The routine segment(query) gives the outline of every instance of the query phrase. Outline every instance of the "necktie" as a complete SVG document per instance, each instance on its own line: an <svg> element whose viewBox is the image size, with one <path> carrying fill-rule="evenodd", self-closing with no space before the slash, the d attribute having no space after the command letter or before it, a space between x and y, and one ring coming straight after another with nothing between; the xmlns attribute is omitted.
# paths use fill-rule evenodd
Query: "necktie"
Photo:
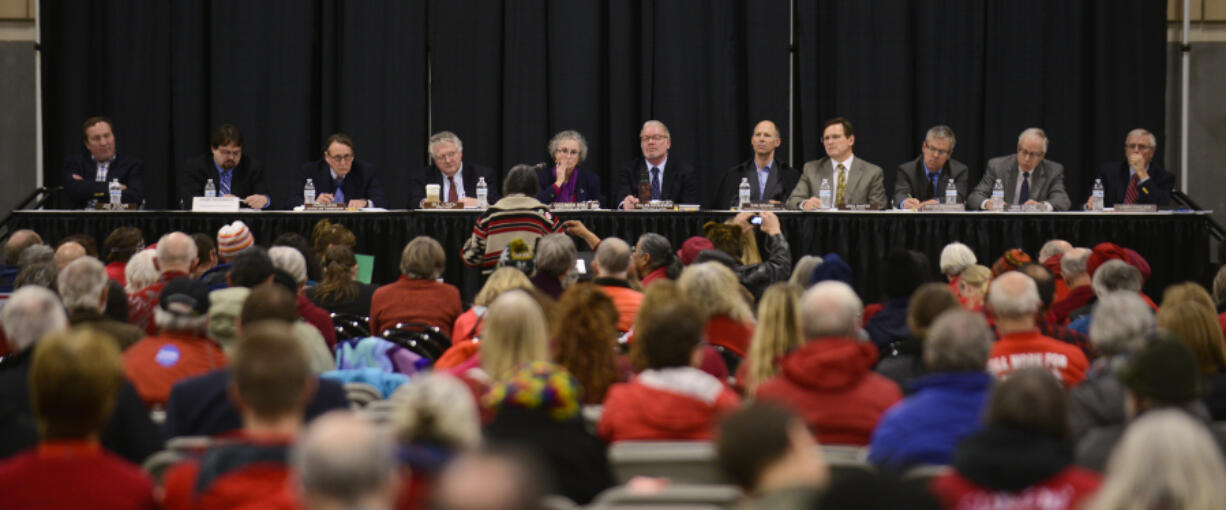
<svg viewBox="0 0 1226 510"><path fill-rule="evenodd" d="M1136 175L1134 173L1130 179L1127 189L1124 204L1135 204L1138 198L1138 186L1139 182Z"/></svg>
<svg viewBox="0 0 1226 510"><path fill-rule="evenodd" d="M459 198L458 193L454 179L454 176L447 176L449 189L447 201L454 203L459 202Z"/></svg>
<svg viewBox="0 0 1226 510"><path fill-rule="evenodd" d="M651 172L652 175L651 180L651 200L661 200L661 188L659 175L660 171L658 167L652 167Z"/></svg>
<svg viewBox="0 0 1226 510"><path fill-rule="evenodd" d="M223 196L231 194L232 178L232 174L233 170L228 170L221 173L220 178L220 196Z"/></svg>
<svg viewBox="0 0 1226 510"><path fill-rule="evenodd" d="M1018 195L1018 199L1017 204L1021 205L1031 199L1030 195L1029 178L1030 172L1023 172L1023 181Z"/></svg>
<svg viewBox="0 0 1226 510"><path fill-rule="evenodd" d="M930 175L932 193L929 198L936 198L940 196L940 191L938 186L939 182L939 172L935 172Z"/></svg>
<svg viewBox="0 0 1226 510"><path fill-rule="evenodd" d="M342 205L346 204L345 196L343 190L344 177L334 180L334 191L333 195L335 204Z"/></svg>
<svg viewBox="0 0 1226 510"><path fill-rule="evenodd" d="M98 163L96 177L96 182L107 182L107 178L108 164L104 162Z"/></svg>
<svg viewBox="0 0 1226 510"><path fill-rule="evenodd" d="M844 197L846 174L846 167L842 164L837 165L837 171L835 201L835 206L837 207L845 204Z"/></svg>

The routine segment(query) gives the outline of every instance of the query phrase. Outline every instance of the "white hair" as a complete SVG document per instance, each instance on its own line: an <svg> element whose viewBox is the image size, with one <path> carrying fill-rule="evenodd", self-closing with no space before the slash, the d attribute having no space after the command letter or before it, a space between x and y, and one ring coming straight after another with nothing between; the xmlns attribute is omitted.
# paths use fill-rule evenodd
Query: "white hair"
<svg viewBox="0 0 1226 510"><path fill-rule="evenodd" d="M158 241L156 252L156 258L163 271L173 268L177 269L186 268L190 269L191 265L197 258L197 248L195 242L191 237L184 233L175 231L164 235Z"/></svg>
<svg viewBox="0 0 1226 510"><path fill-rule="evenodd" d="M948 276L955 276L961 274L968 267L977 263L977 258L972 250L966 245L960 242L951 242L942 249L940 256L940 268L943 273Z"/></svg>
<svg viewBox="0 0 1226 510"><path fill-rule="evenodd" d="M446 447L463 450L475 449L481 445L482 438L478 406L468 388L458 378L435 372L416 377L396 390L389 399L397 408L391 420L400 442L407 444L417 442L432 442Z"/></svg>
<svg viewBox="0 0 1226 510"><path fill-rule="evenodd" d="M1073 248L1070 242L1060 239L1053 239L1046 242L1040 249L1038 261L1041 264L1051 257L1056 255L1065 253Z"/></svg>
<svg viewBox="0 0 1226 510"><path fill-rule="evenodd" d="M932 372L983 371L995 338L983 315L966 311L956 307L939 315L929 328L923 343L923 352L925 363Z"/></svg>
<svg viewBox="0 0 1226 510"><path fill-rule="evenodd" d="M1143 277L1140 270L1121 260L1113 259L1102 264L1094 272L1091 285L1096 295L1100 297L1115 291L1124 291L1139 292L1143 285Z"/></svg>
<svg viewBox="0 0 1226 510"><path fill-rule="evenodd" d="M987 302L988 307L996 317L1012 319L1021 318L1034 315L1042 305L1036 283L1031 277L1017 271L1008 271L995 278L990 285Z"/></svg>
<svg viewBox="0 0 1226 510"><path fill-rule="evenodd" d="M68 264L57 276L57 288L66 310L85 309L100 311L105 308L105 304L101 302L102 293L107 286L107 277L105 266L99 261L92 257L82 257Z"/></svg>
<svg viewBox="0 0 1226 510"><path fill-rule="evenodd" d="M67 329L67 315L57 295L45 287L31 285L22 288L13 293L0 312L0 318L7 341L18 353L29 348L46 334Z"/></svg>
<svg viewBox="0 0 1226 510"><path fill-rule="evenodd" d="M1089 509L1096 510L1144 510L1158 508L1187 509L1226 509L1226 491L1222 490L1221 481L1226 478L1226 469L1220 449L1207 428L1181 410L1165 409L1147 412L1130 424L1110 456L1104 481Z"/></svg>
<svg viewBox="0 0 1226 510"><path fill-rule="evenodd" d="M1134 292L1120 292L1109 293L1100 297L1094 307L1089 330L1090 341L1100 353L1106 356L1117 354L1130 354L1138 351L1146 345L1148 336L1154 329L1155 319L1152 309Z"/></svg>
<svg viewBox="0 0 1226 510"><path fill-rule="evenodd" d="M154 264L155 250L151 249L144 249L131 257L125 267L125 281L126 279L125 291L129 294L133 294L150 285L156 282L160 276Z"/></svg>
<svg viewBox="0 0 1226 510"><path fill-rule="evenodd" d="M927 141L935 139L942 139L950 141L950 151L956 146L956 136L952 129L946 125L938 125L929 129L926 134L924 140Z"/></svg>
<svg viewBox="0 0 1226 510"><path fill-rule="evenodd" d="M1077 247L1066 252L1060 261L1061 271L1064 278L1068 280L1087 274L1087 265L1088 259L1092 252L1089 248Z"/></svg>
<svg viewBox="0 0 1226 510"><path fill-rule="evenodd" d="M641 131L645 129L650 126L656 126L662 129L665 135L671 137L668 127L662 122L658 120L652 120L645 121L642 126Z"/></svg>
<svg viewBox="0 0 1226 510"><path fill-rule="evenodd" d="M277 246L269 249L268 254L274 267L285 271L293 277L295 282L302 284L307 280L306 262L304 257L297 249L287 246Z"/></svg>
<svg viewBox="0 0 1226 510"><path fill-rule="evenodd" d="M1025 137L1030 136L1039 138L1043 144L1043 152L1046 153L1048 149L1048 137L1043 129L1036 127L1031 127L1024 130L1018 137L1018 144L1020 145Z"/></svg>
<svg viewBox="0 0 1226 510"><path fill-rule="evenodd" d="M1155 135L1149 131L1145 129L1141 128L1137 128L1132 130L1126 135L1125 144L1128 144L1127 140L1135 136L1144 136L1149 139L1149 143L1153 148L1157 148L1157 143Z"/></svg>
<svg viewBox="0 0 1226 510"><path fill-rule="evenodd" d="M428 151L432 160L434 157L434 150L436 146L446 143L455 144L457 152L463 152L463 147L461 139L454 133L450 131L442 131L431 136L428 141Z"/></svg>
<svg viewBox="0 0 1226 510"><path fill-rule="evenodd" d="M803 328L806 338L812 338L826 336L839 336L854 337L859 324L859 320L863 306L862 302L851 287L842 282L830 280L817 283L802 296L801 307Z"/></svg>
<svg viewBox="0 0 1226 510"><path fill-rule="evenodd" d="M361 419L350 411L333 411L314 420L292 449L290 457L296 480L303 499L318 503L330 502L346 508L364 507L372 496L387 493L386 489L397 479L396 449L387 430Z"/></svg>
<svg viewBox="0 0 1226 510"><path fill-rule="evenodd" d="M154 307L154 323L159 331L170 331L191 332L203 335L205 333L208 320L208 315L193 316L188 314L183 314L175 313L164 310L159 306Z"/></svg>

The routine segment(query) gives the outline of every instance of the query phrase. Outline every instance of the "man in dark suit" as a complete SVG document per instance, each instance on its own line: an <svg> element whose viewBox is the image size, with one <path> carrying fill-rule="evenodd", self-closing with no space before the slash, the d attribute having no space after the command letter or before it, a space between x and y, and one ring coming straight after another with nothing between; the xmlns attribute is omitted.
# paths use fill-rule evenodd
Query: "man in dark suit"
<svg viewBox="0 0 1226 510"><path fill-rule="evenodd" d="M388 203L382 186L372 164L357 159L353 140L346 135L338 133L329 137L325 143L324 159L304 164L300 170L299 184L304 186L307 179L312 179L316 192L316 203L323 205L334 204L345 204L347 208L387 207ZM303 193L295 193L294 206L303 202Z"/></svg>
<svg viewBox="0 0 1226 510"><path fill-rule="evenodd" d="M467 207L474 207L477 203L477 183L480 178L484 178L487 185L488 193L487 201L491 204L495 203L500 197L498 181L494 171L490 168L475 164L463 164L463 142L451 131L442 131L430 137L428 147L433 163L420 169L411 179L408 208L417 209L425 196L425 185L430 184L440 184L440 200L463 203Z"/></svg>
<svg viewBox="0 0 1226 510"><path fill-rule="evenodd" d="M816 210L822 207L868 204L872 209L881 210L886 209L888 200L884 188L884 169L854 155L855 131L850 121L840 116L827 121L823 128L822 142L827 156L817 160L806 162L803 168L801 177L787 201L787 207L792 209ZM819 195L822 181L828 182L831 187L833 204L823 204Z"/></svg>
<svg viewBox="0 0 1226 510"><path fill-rule="evenodd" d="M993 209L990 199L995 180L999 180L1004 184L1004 204L1044 205L1048 210L1067 211L1071 204L1063 183L1063 166L1059 163L1045 159L1049 139L1041 128L1033 127L1023 131L1019 138L1016 154L998 157L989 160L982 180L967 198L967 209Z"/></svg>
<svg viewBox="0 0 1226 510"><path fill-rule="evenodd" d="M968 181L968 166L951 158L956 141L956 137L952 129L944 125L939 125L928 130L922 146L922 155L914 160L901 164L898 169L894 188L894 200L900 208L917 210L926 205L936 204L944 200L944 194L949 182L953 181L957 190L957 202L965 205Z"/></svg>
<svg viewBox="0 0 1226 510"><path fill-rule="evenodd" d="M232 382L231 371L226 368L183 380L173 386L166 408L165 437L216 435L239 429L242 424L239 412L229 397L228 390ZM306 408L306 421L331 410L348 408L348 402L341 384L329 379L317 378L317 388Z"/></svg>
<svg viewBox="0 0 1226 510"><path fill-rule="evenodd" d="M179 187L179 202L184 209L191 209L193 197L204 196L204 189L208 180L213 180L217 196L235 196L240 198L243 204L254 209L263 209L269 206L270 202L267 186L264 179L262 165L252 157L243 157L243 138L236 126L227 123L219 126L210 138L211 154L207 153L189 160L183 172Z"/></svg>
<svg viewBox="0 0 1226 510"><path fill-rule="evenodd" d="M671 146L671 137L667 127L659 120L650 120L644 123L640 136L643 158L628 162L615 176L615 185L613 197L622 196L621 209L631 209L644 199L657 200L669 200L678 204L697 204L701 202L700 189L697 173L691 165L669 157L669 150ZM640 182L644 185L640 191Z"/></svg>
<svg viewBox="0 0 1226 510"><path fill-rule="evenodd" d="M1156 137L1147 130L1138 128L1131 131L1126 137L1125 154L1125 161L1108 163L1101 166L1099 176L1104 186L1104 207L1111 207L1117 204L1154 204L1160 207L1169 205L1171 192L1174 185L1174 176L1159 166L1151 164L1156 148Z"/></svg>
<svg viewBox="0 0 1226 510"><path fill-rule="evenodd" d="M117 154L111 119L104 117L91 117L83 123L84 144L89 154L75 154L67 157L63 168L65 189L70 201L70 207L76 209L91 207L95 201L107 202L109 198L109 183L113 180L118 180L123 191L122 203L140 203L144 202L143 187L143 162L135 157Z"/></svg>
<svg viewBox="0 0 1226 510"><path fill-rule="evenodd" d="M782 142L777 127L772 121L763 120L755 126L751 139L751 146L754 152L754 157L726 171L721 181L711 207L717 209L727 209L737 206L739 201L739 187L742 179L747 179L751 189L751 202L757 203L766 202L781 204L787 199L800 177L800 172L775 158L775 152Z"/></svg>

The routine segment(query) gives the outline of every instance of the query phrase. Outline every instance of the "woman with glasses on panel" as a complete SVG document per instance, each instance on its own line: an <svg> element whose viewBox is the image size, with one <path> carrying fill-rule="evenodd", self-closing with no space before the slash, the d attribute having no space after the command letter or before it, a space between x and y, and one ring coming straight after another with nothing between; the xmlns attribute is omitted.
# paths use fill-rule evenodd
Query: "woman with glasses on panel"
<svg viewBox="0 0 1226 510"><path fill-rule="evenodd" d="M600 189L600 180L597 174L577 167L586 159L588 151L587 142L581 134L573 130L565 130L557 134L549 141L548 149L554 160L554 167L542 167L537 169L539 185L538 200L546 204L597 201L603 206L604 201Z"/></svg>

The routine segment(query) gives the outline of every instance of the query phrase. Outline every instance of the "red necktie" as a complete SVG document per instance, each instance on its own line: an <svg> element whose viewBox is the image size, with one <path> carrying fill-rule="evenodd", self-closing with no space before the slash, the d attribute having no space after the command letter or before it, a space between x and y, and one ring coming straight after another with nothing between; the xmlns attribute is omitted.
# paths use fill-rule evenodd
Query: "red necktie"
<svg viewBox="0 0 1226 510"><path fill-rule="evenodd" d="M1135 204L1138 197L1138 181L1137 177L1134 173L1130 179L1127 189L1124 204Z"/></svg>
<svg viewBox="0 0 1226 510"><path fill-rule="evenodd" d="M453 203L459 202L458 192L455 184L453 176L447 176L449 188L448 197L447 201Z"/></svg>

